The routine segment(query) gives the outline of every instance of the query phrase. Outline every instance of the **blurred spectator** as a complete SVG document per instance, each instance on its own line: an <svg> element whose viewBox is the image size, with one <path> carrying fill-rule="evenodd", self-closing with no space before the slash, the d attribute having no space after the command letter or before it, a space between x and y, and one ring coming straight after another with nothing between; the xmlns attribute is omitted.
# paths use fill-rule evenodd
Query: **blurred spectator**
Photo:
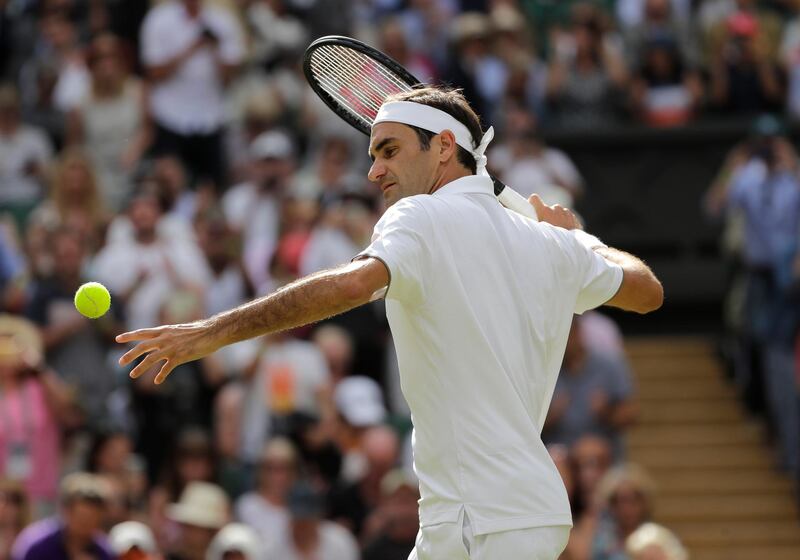
<svg viewBox="0 0 800 560"><path fill-rule="evenodd" d="M52 156L52 145L42 130L23 124L21 120L19 96L15 88L10 85L0 85L0 186L0 211L10 212L20 226L25 223L27 216L43 195L44 174Z"/></svg>
<svg viewBox="0 0 800 560"><path fill-rule="evenodd" d="M406 560L414 547L417 533L419 528L418 508L419 492L417 479L409 478L405 472L398 469L388 472L383 478L380 485L381 495L380 502L365 521L363 539L366 543L363 550L362 560Z"/></svg>
<svg viewBox="0 0 800 560"><path fill-rule="evenodd" d="M372 229L377 221L369 202L362 197L344 195L340 197L330 197L321 211L319 219L314 228L303 251L299 273L303 276L349 262L356 254L369 244Z"/></svg>
<svg viewBox="0 0 800 560"><path fill-rule="evenodd" d="M27 99L28 95L34 98L43 93L40 88L41 71L55 71L51 94L53 107L62 112L72 110L87 93L90 87L90 75L81 52L79 32L66 11L56 6L45 7L39 21L39 31L32 58L28 60L20 72L21 89Z"/></svg>
<svg viewBox="0 0 800 560"><path fill-rule="evenodd" d="M612 449L610 442L604 437L592 434L583 436L575 442L570 450L570 454L575 465L576 482L579 493L577 500L579 511L594 508L598 487L601 481L611 467L613 462Z"/></svg>
<svg viewBox="0 0 800 560"><path fill-rule="evenodd" d="M793 147L783 133L781 123L773 117L765 116L755 121L751 138L736 148L728 163L731 171L714 186L708 195L707 204L711 212L726 210L740 214L744 224L742 257L746 287L739 325L739 342L734 371L749 408L755 412L763 411L765 402L781 448L781 464L794 472L799 462L797 441L800 425L796 384L794 376L793 347L800 319L797 312L795 288L798 280L797 232L800 225L800 182L797 157Z"/></svg>
<svg viewBox="0 0 800 560"><path fill-rule="evenodd" d="M248 388L242 419L243 444L242 453L245 460L256 461L261 451L263 442L269 439L269 435L286 435L292 432L295 414L303 413L330 423L333 416L333 405L331 399L330 375L323 356L317 347L310 343L293 338L288 333L275 333L261 338L261 348L245 372L245 378Z"/></svg>
<svg viewBox="0 0 800 560"><path fill-rule="evenodd" d="M264 560L264 545L260 536L249 526L235 523L231 523L222 528L217 534L212 541L207 554L205 560Z"/></svg>
<svg viewBox="0 0 800 560"><path fill-rule="evenodd" d="M97 476L79 472L67 476L63 480L60 493L61 507L59 516L44 519L29 526L20 534L14 545L11 556L12 560L69 560L77 558L91 558L99 560L112 560L114 556L102 532L109 492L104 480Z"/></svg>
<svg viewBox="0 0 800 560"><path fill-rule="evenodd" d="M626 28L625 33L626 53L628 57L628 63L631 68L641 67L646 62L648 46L655 42L665 42L673 46L676 59L691 70L697 68L700 62L695 37L692 32L688 15L689 2L685 0L628 0L625 4L638 4L641 11L641 19ZM682 14L674 12L676 8L682 8ZM618 2L618 10L622 6Z"/></svg>
<svg viewBox="0 0 800 560"><path fill-rule="evenodd" d="M361 439L359 450L364 462L363 473L352 482L343 481L342 485L333 488L328 498L328 517L350 529L360 540L363 536L364 525L370 511L378 507L381 499L381 483L385 476L397 465L399 457L399 441L393 430L387 427L377 426L367 430ZM364 402L362 406L366 407L368 403Z"/></svg>
<svg viewBox="0 0 800 560"><path fill-rule="evenodd" d="M601 18L596 12L583 10L577 14L572 24L571 32L558 35L551 52L547 89L548 104L553 111L554 124L569 129L589 130L615 124L618 120L622 95L628 83L628 69L617 46L606 36Z"/></svg>
<svg viewBox="0 0 800 560"><path fill-rule="evenodd" d="M111 34L105 33L95 38L89 47L87 57L91 75L90 88L69 115L67 138L68 144L82 144L91 156L101 186L104 205L114 211L120 211L132 191L131 174L150 143L150 130L145 120L144 92L141 82L131 75L123 53L123 47L119 39Z"/></svg>
<svg viewBox="0 0 800 560"><path fill-rule="evenodd" d="M793 121L800 120L800 4L795 3L796 9L795 16L785 25L782 42L780 47L779 60L787 80L786 103L786 110Z"/></svg>
<svg viewBox="0 0 800 560"><path fill-rule="evenodd" d="M212 277L204 298L204 310L209 315L213 315L233 308L250 299L255 294L253 290L240 259L240 241L230 228L221 214L214 214L205 219L200 221L197 227L198 238L199 244L206 258Z"/></svg>
<svg viewBox="0 0 800 560"><path fill-rule="evenodd" d="M60 463L60 432L62 428L74 427L78 421L71 392L43 362L43 344L37 328L25 319L3 314L0 318L0 428L0 472L4 472L6 477L24 483L36 518L52 513L55 504Z"/></svg>
<svg viewBox="0 0 800 560"><path fill-rule="evenodd" d="M203 0L170 0L153 7L144 20L141 32L142 59L152 84L149 101L151 113L156 126L155 149L158 153L178 153L195 177L211 180L219 191L225 186L225 168L222 141L223 97L224 86L231 78L244 56L243 42L237 22L227 10L207 3Z"/></svg>
<svg viewBox="0 0 800 560"><path fill-rule="evenodd" d="M157 560L161 558L152 532L148 526L138 521L126 521L113 526L109 533L109 544L115 555L116 560Z"/></svg>
<svg viewBox="0 0 800 560"><path fill-rule="evenodd" d="M673 126L686 124L694 118L703 100L703 85L699 73L692 69L681 56L673 39L666 37L654 37L642 46L642 61L631 82L631 101L634 114L642 121L651 126Z"/></svg>
<svg viewBox="0 0 800 560"><path fill-rule="evenodd" d="M346 377L351 373L354 349L352 337L346 329L333 324L324 324L314 330L311 340L318 347L325 357L330 372L332 385L336 387Z"/></svg>
<svg viewBox="0 0 800 560"><path fill-rule="evenodd" d="M783 102L783 89L775 56L769 52L765 37L767 30L763 28L756 16L748 11L741 11L733 14L726 21L727 31L720 49L714 53L710 63L710 92L711 102L722 111L731 114L752 114L764 111L779 110Z"/></svg>
<svg viewBox="0 0 800 560"><path fill-rule="evenodd" d="M150 173L147 178L155 186L162 209L166 217L175 222L180 222L181 226L188 226L193 223L197 216L207 211L213 204L215 196L210 184L206 183L198 185L195 190L190 189L190 183L185 166L177 156L171 155L164 155L153 159Z"/></svg>
<svg viewBox="0 0 800 560"><path fill-rule="evenodd" d="M293 486L289 494L288 503L291 516L289 528L280 541L268 549L268 558L279 558L283 560L301 560L305 558L314 558L318 560L358 560L359 551L356 541L347 530L335 523L321 519L324 507L322 494L307 482L301 480Z"/></svg>
<svg viewBox="0 0 800 560"><path fill-rule="evenodd" d="M9 560L13 543L21 532L31 522L30 509L26 492L20 483L6 479L0 479L0 559Z"/></svg>
<svg viewBox="0 0 800 560"><path fill-rule="evenodd" d="M74 295L79 286L89 280L84 276L83 267L86 257L82 234L69 229L61 228L48 237L53 260L53 274L34 282L27 312L28 317L41 327L48 362L65 382L75 391L77 403L84 413L89 426L96 428L103 426L109 419L108 399L116 384L113 370L105 359L112 337L122 331L117 308L98 320L91 320L79 314L74 305Z"/></svg>
<svg viewBox="0 0 800 560"><path fill-rule="evenodd" d="M694 2L690 0L670 0L653 2L649 0L616 0L615 5L616 19L624 30L635 28L644 24L649 20L660 17L664 17L664 11L673 21L686 22L690 19ZM657 9L656 16L652 13L655 7Z"/></svg>
<svg viewBox="0 0 800 560"><path fill-rule="evenodd" d="M95 278L106 285L125 311L127 329L141 328L158 323L159 313L166 297L177 289L200 290L207 285L209 276L208 268L195 240L182 231L171 229L175 223L167 220L163 215L159 200L153 191L144 190L134 195L128 206L127 217L117 217L110 227L108 244L97 254L92 265Z"/></svg>
<svg viewBox="0 0 800 560"><path fill-rule="evenodd" d="M535 115L537 121L544 117L548 66L539 56L527 22L522 14L509 4L500 4L491 10L490 17L493 31L492 38L493 50L506 67L507 74L503 88L503 104L498 104L486 118L493 123L501 123L507 108L504 106L510 103L516 104Z"/></svg>
<svg viewBox="0 0 800 560"><path fill-rule="evenodd" d="M558 471L566 490L570 505L573 520L577 520L581 505L577 482L576 469L575 463L569 451L568 447L562 444L551 444L546 447L549 454Z"/></svg>
<svg viewBox="0 0 800 560"><path fill-rule="evenodd" d="M287 507L287 500L289 492L298 477L300 468L300 460L293 444L285 438L279 437L271 440L267 443L256 466L256 486L254 491L246 493L237 500L235 510L237 519L256 530L265 543L271 544L279 541L288 530L289 524L289 511Z"/></svg>
<svg viewBox="0 0 800 560"><path fill-rule="evenodd" d="M93 256L102 244L109 218L107 214L95 171L87 154L76 149L68 149L61 152L54 169L49 196L34 211L31 215L27 234L31 250L37 241L41 241L47 233L53 232L59 228L70 228L80 235L88 254ZM51 271L38 268L37 273L46 274ZM48 252L47 248L43 246L42 251Z"/></svg>
<svg viewBox="0 0 800 560"><path fill-rule="evenodd" d="M129 462L131 458L134 444L129 435L123 431L107 429L106 431L97 432L94 436L87 458L86 470L91 473L98 474L111 479L116 479L122 482L126 482Z"/></svg>
<svg viewBox="0 0 800 560"><path fill-rule="evenodd" d="M689 555L675 534L663 526L653 523L644 523L626 539L626 551L632 560L688 560Z"/></svg>
<svg viewBox="0 0 800 560"><path fill-rule="evenodd" d="M275 130L263 133L256 138L248 148L251 160L249 180L231 188L222 198L222 207L231 228L242 237L245 265L251 281L260 294L269 278L268 265L276 247L279 230L279 208L280 200L285 193L295 167L295 151L292 140L285 132Z"/></svg>
<svg viewBox="0 0 800 560"><path fill-rule="evenodd" d="M252 62L266 69L270 68L280 59L290 54L300 52L308 45L308 28L290 11L292 2L283 0L250 0L245 3L243 15L249 31L251 43L250 52L250 58Z"/></svg>
<svg viewBox="0 0 800 560"><path fill-rule="evenodd" d="M623 430L635 420L637 411L633 398L632 382L626 363L611 356L592 352L582 343L581 330L581 319L576 316L571 327L565 351L562 371L559 376L543 434L546 441L572 445L583 435L591 433L601 435L610 439L616 456L621 457L624 452L621 435Z"/></svg>
<svg viewBox="0 0 800 560"><path fill-rule="evenodd" d="M456 7L451 0L410 0L405 10L399 15L405 34L406 39L413 51L432 60L438 68L444 67L447 60L448 30L456 14ZM425 77L417 75L421 80Z"/></svg>
<svg viewBox="0 0 800 560"><path fill-rule="evenodd" d="M291 192L295 197L309 199L318 199L323 206L327 203L345 194L362 191L365 183L363 174L355 171L352 164L351 146L349 141L342 137L331 136L324 139L315 157L310 158L309 164L299 171L293 182Z"/></svg>
<svg viewBox="0 0 800 560"><path fill-rule="evenodd" d="M706 64L712 63L726 47L732 36L739 34L755 24L756 48L766 59L772 62L776 61L782 34L782 21L765 1L753 0L705 0L699 8L699 18L701 22L702 39L704 44Z"/></svg>
<svg viewBox="0 0 800 560"><path fill-rule="evenodd" d="M592 541L591 556L592 560L610 560L625 559L625 540L640 526L651 519L654 507L654 487L649 477L639 466L626 464L614 468L603 478L598 489L601 509L596 521L597 525Z"/></svg>
<svg viewBox="0 0 800 560"><path fill-rule="evenodd" d="M150 492L149 499L150 522L160 543L174 544L178 538L175 523L170 523L169 504L180 499L190 485L197 482L211 483L216 481L216 467L215 456L209 436L197 428L187 428L180 432L167 458L156 464L162 467L157 484ZM167 453L163 440L163 433L168 433L162 428L159 452L163 455ZM156 461L150 461L150 466Z"/></svg>
<svg viewBox="0 0 800 560"><path fill-rule="evenodd" d="M507 70L504 64L491 50L491 21L487 15L477 12L466 12L456 16L451 25L452 54L449 58L449 67L444 76L444 82L458 85L477 113L487 119L491 119L493 113L492 109L501 99L507 77Z"/></svg>
<svg viewBox="0 0 800 560"><path fill-rule="evenodd" d="M371 429L383 423L387 415L380 386L373 379L363 376L350 376L339 382L335 387L334 398L340 422L337 435L338 445L344 457L341 479L348 484L358 480L363 476L367 468L363 447L365 434Z"/></svg>
<svg viewBox="0 0 800 560"><path fill-rule="evenodd" d="M179 501L170 505L167 511L168 519L179 524L179 535L174 546L167 556L167 560L205 560L212 541L218 532L228 523L230 515L228 498L222 489L216 485L206 482L195 481L188 484L182 493Z"/></svg>
<svg viewBox="0 0 800 560"><path fill-rule="evenodd" d="M603 313L596 310L590 310L582 315L581 333L584 345L593 352L608 353L618 358L625 359L625 352L623 335L619 327L613 320Z"/></svg>
<svg viewBox="0 0 800 560"><path fill-rule="evenodd" d="M548 146L536 129L532 122L527 128L516 131L507 137L507 143L496 148L492 153L492 166L501 171L500 176L503 182L514 187L518 192L527 198L534 193L538 194L547 205L560 204L567 207L573 207L575 201L583 194L584 180L568 155L559 149Z"/></svg>
<svg viewBox="0 0 800 560"><path fill-rule="evenodd" d="M402 17L388 17L382 23L379 30L379 50L398 62L414 76L424 83L432 83L436 82L437 69L433 61L419 49L415 49L413 45L409 43L403 24Z"/></svg>
<svg viewBox="0 0 800 560"><path fill-rule="evenodd" d="M28 275L26 257L20 246L16 227L7 216L0 216L0 309L12 312L21 312L28 299L27 289Z"/></svg>

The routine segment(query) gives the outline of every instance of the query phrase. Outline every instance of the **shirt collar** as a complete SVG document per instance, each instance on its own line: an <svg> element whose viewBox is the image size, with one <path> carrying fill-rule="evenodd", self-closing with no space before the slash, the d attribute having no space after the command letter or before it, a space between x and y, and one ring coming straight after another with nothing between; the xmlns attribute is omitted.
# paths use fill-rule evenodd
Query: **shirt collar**
<svg viewBox="0 0 800 560"><path fill-rule="evenodd" d="M493 183L490 177L475 175L471 175L462 177L448 183L432 193L434 196L456 194L466 194L470 193L481 194L489 194L494 195L494 190Z"/></svg>

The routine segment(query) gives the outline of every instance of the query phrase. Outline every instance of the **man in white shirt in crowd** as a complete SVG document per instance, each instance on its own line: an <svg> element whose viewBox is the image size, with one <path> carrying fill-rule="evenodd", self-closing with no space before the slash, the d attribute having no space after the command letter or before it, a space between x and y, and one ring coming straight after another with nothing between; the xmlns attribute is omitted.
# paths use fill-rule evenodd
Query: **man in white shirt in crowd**
<svg viewBox="0 0 800 560"><path fill-rule="evenodd" d="M245 53L243 39L235 18L224 8L206 4L203 0L170 0L152 7L142 24L141 39L141 55L151 86L149 102L151 113L157 128L154 150L159 153L177 153L198 180L213 181L218 190L224 187L225 168L223 158L222 131L223 121L223 90L243 59Z"/></svg>
<svg viewBox="0 0 800 560"><path fill-rule="evenodd" d="M181 325L170 325L119 335L118 342L140 342L119 360L123 366L145 356L131 372L133 378L164 361L155 382L162 382L174 367L236 341L317 321L384 296L400 367L401 384L415 423L414 466L420 481L420 530L411 559L556 559L567 542L571 517L565 488L540 436L562 359L573 314L606 304L642 313L657 309L663 301L663 289L653 273L636 257L611 248L581 230L577 219L567 208L545 206L537 196L530 197L541 221L535 222L503 208L496 200L483 153L492 135L481 130L478 118L460 93L424 87L386 99L373 123L369 153L373 161L368 178L379 186L389 207L375 228L371 245L349 264L300 279L273 294L207 320Z"/></svg>

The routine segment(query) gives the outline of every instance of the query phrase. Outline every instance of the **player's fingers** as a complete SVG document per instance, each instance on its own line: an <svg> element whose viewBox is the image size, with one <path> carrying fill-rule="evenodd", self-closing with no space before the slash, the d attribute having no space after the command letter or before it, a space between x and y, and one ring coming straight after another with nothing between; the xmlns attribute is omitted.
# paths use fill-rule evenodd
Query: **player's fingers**
<svg viewBox="0 0 800 560"><path fill-rule="evenodd" d="M146 329L142 329L126 332L116 336L115 340L120 343L150 339L158 336L162 330L161 328L150 328Z"/></svg>
<svg viewBox="0 0 800 560"><path fill-rule="evenodd" d="M131 378L136 379L145 373L157 363L166 357L160 352L155 352L146 356L129 374Z"/></svg>
<svg viewBox="0 0 800 560"><path fill-rule="evenodd" d="M533 206L538 216L541 217L546 209L546 206L539 196L538 194L532 194L528 199L529 203Z"/></svg>
<svg viewBox="0 0 800 560"><path fill-rule="evenodd" d="M169 360L167 360L161 368L154 381L155 384L159 385L163 383L174 368L176 364Z"/></svg>
<svg viewBox="0 0 800 560"><path fill-rule="evenodd" d="M150 341L137 344L136 346L124 354L119 360L119 365L124 366L130 364L131 362L145 353L157 348L157 345L155 341Z"/></svg>

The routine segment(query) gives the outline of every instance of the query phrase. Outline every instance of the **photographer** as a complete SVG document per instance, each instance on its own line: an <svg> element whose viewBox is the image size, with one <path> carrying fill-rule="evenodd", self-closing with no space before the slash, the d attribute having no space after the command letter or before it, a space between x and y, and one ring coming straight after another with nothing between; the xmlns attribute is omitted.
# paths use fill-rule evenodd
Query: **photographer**
<svg viewBox="0 0 800 560"><path fill-rule="evenodd" d="M37 329L30 321L3 314L0 318L0 476L23 483L31 501L34 518L54 512L60 464L60 428L75 426L79 420L70 392L54 372L46 368L42 362L43 344Z"/></svg>
<svg viewBox="0 0 800 560"><path fill-rule="evenodd" d="M226 182L222 145L223 104L224 87L232 77L244 55L244 45L236 21L227 10L206 4L201 0L171 0L154 6L147 15L142 27L141 42L142 58L151 86L149 104L156 127L155 152L160 154L171 153L179 155L196 179L212 181L220 191Z"/></svg>
<svg viewBox="0 0 800 560"><path fill-rule="evenodd" d="M798 465L798 407L797 388L794 380L793 345L800 321L797 304L798 268L798 229L800 225L800 184L797 156L792 145L785 136L780 121L766 114L755 121L751 138L733 150L720 177L710 191L706 199L707 210L713 215L724 211L729 224L740 224L741 245L739 258L742 271L739 280L744 285L743 296L737 305L729 305L729 311L740 309L731 326L737 339L733 367L747 404L753 412L766 412L781 448L780 463L785 467L796 469Z"/></svg>

